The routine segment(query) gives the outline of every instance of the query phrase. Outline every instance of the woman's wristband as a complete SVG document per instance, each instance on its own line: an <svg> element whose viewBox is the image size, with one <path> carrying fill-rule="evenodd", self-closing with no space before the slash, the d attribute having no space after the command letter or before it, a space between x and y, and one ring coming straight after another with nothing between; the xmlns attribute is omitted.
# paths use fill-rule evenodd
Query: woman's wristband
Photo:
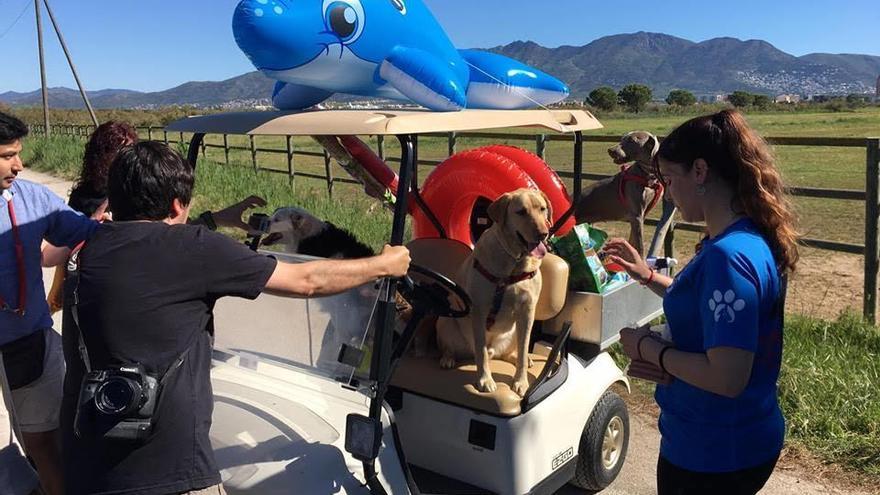
<svg viewBox="0 0 880 495"><path fill-rule="evenodd" d="M650 269L650 274L645 281L639 283L642 284L640 285L646 286L650 284L653 280L655 272L653 269Z"/></svg>
<svg viewBox="0 0 880 495"><path fill-rule="evenodd" d="M660 352L658 356L658 365L663 372L669 374L669 373L665 366L663 362L664 357L666 352L673 348L673 346L665 346Z"/></svg>

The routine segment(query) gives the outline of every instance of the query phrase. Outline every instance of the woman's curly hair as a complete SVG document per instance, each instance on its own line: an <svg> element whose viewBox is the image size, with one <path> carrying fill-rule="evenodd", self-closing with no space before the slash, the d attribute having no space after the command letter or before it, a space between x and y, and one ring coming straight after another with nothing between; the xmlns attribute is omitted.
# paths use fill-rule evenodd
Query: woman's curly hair
<svg viewBox="0 0 880 495"><path fill-rule="evenodd" d="M100 195L106 195L108 174L111 165L118 152L125 147L134 144L139 140L136 130L129 124L117 121L109 121L100 125L92 134L86 145L81 173L76 182L75 188L84 187Z"/></svg>
<svg viewBox="0 0 880 495"><path fill-rule="evenodd" d="M734 190L734 210L745 214L753 220L769 243L778 267L785 273L793 272L799 257L795 216L786 192L780 172L776 167L770 147L749 125L739 111L725 110L715 114L698 117L687 121L676 129L663 141L655 159L655 167L659 158L683 165L689 171L697 159L702 158L715 173Z"/></svg>

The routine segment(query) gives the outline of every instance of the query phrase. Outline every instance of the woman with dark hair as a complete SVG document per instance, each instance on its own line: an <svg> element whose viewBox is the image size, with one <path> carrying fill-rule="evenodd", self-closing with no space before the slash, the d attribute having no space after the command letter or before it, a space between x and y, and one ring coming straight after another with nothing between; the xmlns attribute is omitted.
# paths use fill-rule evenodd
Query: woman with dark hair
<svg viewBox="0 0 880 495"><path fill-rule="evenodd" d="M659 426L662 437L657 472L658 494L755 494L763 487L773 470L783 445L785 423L778 402L776 385L781 365L785 282L798 260L796 223L769 147L737 111L728 110L686 121L663 141L655 159L658 176L686 222L705 222L708 234L703 240L698 253L674 279L654 272L624 239L609 240L604 251L634 278L664 298L669 341L644 328L621 330L621 343L632 361L629 374L657 382L655 397L661 410Z"/></svg>
<svg viewBox="0 0 880 495"><path fill-rule="evenodd" d="M120 149L138 142L137 132L132 126L124 122L108 121L97 127L86 144L81 172L70 193L68 204L71 208L91 217L107 201L107 182L110 167ZM47 296L50 312L55 313L62 308L62 289L65 271L65 266L58 266L56 270L52 286Z"/></svg>
<svg viewBox="0 0 880 495"><path fill-rule="evenodd" d="M110 121L100 125L93 133L86 145L84 154L82 170L72 189L69 200L69 207L89 215L105 202L107 196L107 182L110 167L120 149L138 142L138 136L136 130L126 122Z"/></svg>

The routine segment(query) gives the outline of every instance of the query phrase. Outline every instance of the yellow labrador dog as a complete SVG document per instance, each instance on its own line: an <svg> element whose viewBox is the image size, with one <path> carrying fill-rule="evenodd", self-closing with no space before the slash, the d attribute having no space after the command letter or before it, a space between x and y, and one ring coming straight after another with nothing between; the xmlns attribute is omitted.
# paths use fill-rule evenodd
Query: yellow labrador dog
<svg viewBox="0 0 880 495"><path fill-rule="evenodd" d="M441 367L453 368L458 360L475 360L478 376L476 387L480 392L494 392L497 386L488 367L489 360L498 357L517 365L512 390L521 397L529 387L527 371L529 367L528 344L542 283L539 267L547 250L545 245L552 219L551 204L542 192L529 189L520 189L503 195L489 206L488 213L494 224L479 237L472 254L465 260L456 279L471 297L472 307L470 318L452 319L439 319L437 326L437 339L441 354Z"/></svg>

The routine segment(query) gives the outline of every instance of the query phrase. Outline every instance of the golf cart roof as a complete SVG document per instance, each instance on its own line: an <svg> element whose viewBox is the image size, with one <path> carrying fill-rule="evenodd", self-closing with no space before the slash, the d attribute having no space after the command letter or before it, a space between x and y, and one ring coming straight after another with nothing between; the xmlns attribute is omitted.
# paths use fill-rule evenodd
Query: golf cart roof
<svg viewBox="0 0 880 495"><path fill-rule="evenodd" d="M398 135L443 132L483 130L522 127L533 127L560 133L565 133L603 128L602 124L589 112L582 110L466 110L458 112L436 112L421 110L316 110L300 112L250 112L228 113L190 117L173 122L167 126L166 131L210 134L272 135Z"/></svg>

